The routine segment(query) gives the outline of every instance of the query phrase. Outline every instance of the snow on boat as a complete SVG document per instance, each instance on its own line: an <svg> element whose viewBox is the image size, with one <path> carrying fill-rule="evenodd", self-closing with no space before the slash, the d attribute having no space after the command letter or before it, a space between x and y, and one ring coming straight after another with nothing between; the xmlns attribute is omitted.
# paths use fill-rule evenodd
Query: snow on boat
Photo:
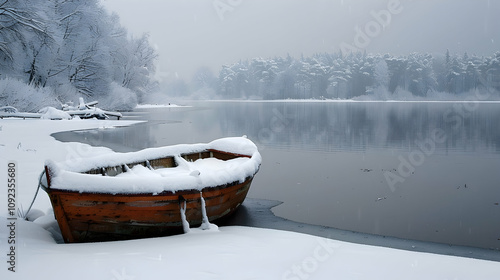
<svg viewBox="0 0 500 280"><path fill-rule="evenodd" d="M254 143L244 137L221 138L207 144L187 144L148 149L131 153L114 153L70 163L60 164L47 160L45 166L45 176L41 177L41 186L49 195L59 227L66 243L120 240L164 236L182 232L186 220L192 226L200 225L208 220L212 222L228 216L240 206L246 196L254 176L259 170L261 157Z"/></svg>

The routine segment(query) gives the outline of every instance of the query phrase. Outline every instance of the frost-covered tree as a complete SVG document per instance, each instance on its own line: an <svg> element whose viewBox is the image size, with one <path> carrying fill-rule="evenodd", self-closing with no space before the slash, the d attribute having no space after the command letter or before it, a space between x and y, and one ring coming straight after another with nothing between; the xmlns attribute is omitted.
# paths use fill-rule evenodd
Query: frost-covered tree
<svg viewBox="0 0 500 280"><path fill-rule="evenodd" d="M324 98L327 94L327 90L329 82L329 77L330 67L321 63L317 59L312 59L310 64L311 64L309 76L311 81L311 96L314 98Z"/></svg>
<svg viewBox="0 0 500 280"><path fill-rule="evenodd" d="M303 61L301 61L294 64L294 68L295 68L297 72L296 75L297 76L296 83L296 94L297 98L307 99L312 97L311 94L311 83L312 85L311 76L311 66L309 62Z"/></svg>
<svg viewBox="0 0 500 280"><path fill-rule="evenodd" d="M60 23L64 30L60 43L55 72L59 77L55 80L66 79L77 88L80 93L92 98L105 95L109 92L112 79L110 66L112 61L108 48L110 32L106 22L105 11L99 7L97 0L83 0L81 1L56 1L55 7L60 17Z"/></svg>
<svg viewBox="0 0 500 280"><path fill-rule="evenodd" d="M275 76L274 70L272 65L276 63L272 60L267 60L260 58L255 58L250 61L249 70L249 83L250 83L256 86L254 95L258 95L265 98L269 95Z"/></svg>
<svg viewBox="0 0 500 280"><path fill-rule="evenodd" d="M193 78L192 84L194 85L194 89L197 90L205 88L215 88L217 85L217 79L214 75L212 71L212 70L207 67L203 66L205 67L201 67L194 73Z"/></svg>
<svg viewBox="0 0 500 280"><path fill-rule="evenodd" d="M444 55L435 57L429 54L421 53L412 53L406 56L378 55L351 53L346 56L339 54L316 54L311 57L303 57L296 59L289 56L285 58L275 57L271 59L257 58L253 59L249 62L241 62L224 66L219 73L218 91L220 95L226 98L244 98L253 97L265 99L276 99L297 98L301 99L318 98L355 98L359 96L370 95L376 91L383 96L388 97L396 92L402 91L417 97L425 97L436 92L445 92L458 94L485 87L500 89L500 53L484 58L466 54L459 56L451 54L447 51Z"/></svg>
<svg viewBox="0 0 500 280"><path fill-rule="evenodd" d="M232 67L227 65L223 65L221 70L219 74L219 89L221 96L226 97L232 97L234 90L234 81L236 77L236 74Z"/></svg>
<svg viewBox="0 0 500 280"><path fill-rule="evenodd" d="M157 57L155 50L150 46L146 35L135 38L128 36L126 30L120 26L118 16L109 14L102 6L99 0L3 0L0 5L0 77L11 77L36 87L47 87L53 89L45 92L53 92L53 96L46 96L55 103L74 100L83 95L87 97L105 102L104 106L127 109L136 105L124 103L140 100L155 88L154 73L154 62ZM5 97L14 93L0 93ZM123 104L115 101L123 98ZM22 110L22 101L17 104ZM114 100L111 105L108 100Z"/></svg>
<svg viewBox="0 0 500 280"><path fill-rule="evenodd" d="M426 96L428 91L435 89L436 85L436 80L435 80L432 68L432 55L413 53L408 56L405 80L405 90L410 91L413 95L418 96Z"/></svg>
<svg viewBox="0 0 500 280"><path fill-rule="evenodd" d="M41 16L37 12L31 2L18 0L5 0L0 5L0 72L4 75L11 74L17 78L30 77L24 80L30 82L34 82L37 78L39 64L38 62L44 54L51 43L51 38Z"/></svg>
<svg viewBox="0 0 500 280"><path fill-rule="evenodd" d="M493 88L500 91L500 52L496 52L494 55L485 62L486 68L485 72L486 78L486 86Z"/></svg>
<svg viewBox="0 0 500 280"><path fill-rule="evenodd" d="M467 57L466 63L467 63L464 70L464 76L465 74L464 81L464 91L468 91L477 88L479 84L478 70L477 65L473 62L475 61L469 60Z"/></svg>

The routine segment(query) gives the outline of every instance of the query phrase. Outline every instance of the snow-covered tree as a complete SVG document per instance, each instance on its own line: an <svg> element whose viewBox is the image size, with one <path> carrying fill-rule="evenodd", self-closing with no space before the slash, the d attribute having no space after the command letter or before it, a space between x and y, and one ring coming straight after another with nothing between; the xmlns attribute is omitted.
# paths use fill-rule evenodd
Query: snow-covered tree
<svg viewBox="0 0 500 280"><path fill-rule="evenodd" d="M13 0L5 0L0 5L0 73L7 75L11 74L17 78L21 78L29 83L39 81L40 61L52 42L52 39L43 20L29 1Z"/></svg>
<svg viewBox="0 0 500 280"><path fill-rule="evenodd" d="M487 85L486 86L493 88L500 91L500 52L496 52L493 57L489 58L486 62L486 69L488 70L485 70Z"/></svg>
<svg viewBox="0 0 500 280"><path fill-rule="evenodd" d="M117 99L121 93L128 97L131 91L137 98L122 98L126 100L139 100L154 89L154 61L157 56L155 50L150 46L146 35L136 38L128 37L126 30L120 26L118 16L109 14L102 6L99 0L0 0L0 34L0 75L15 78L34 86L51 88L57 96L48 98L64 102L76 99L82 95L102 101ZM123 106L113 102L108 108ZM76 90L69 90L68 86ZM6 95L11 93L1 93Z"/></svg>
<svg viewBox="0 0 500 280"><path fill-rule="evenodd" d="M461 94L482 87L486 87L500 89L500 53L484 58L466 54L462 56L453 55L448 52L444 55L435 57L429 54L421 53L412 53L406 56L378 55L351 53L345 57L340 54L316 54L311 57L303 57L296 59L289 56L285 58L275 57L271 59L258 58L252 59L250 63L241 61L231 65L224 66L219 73L218 91L220 95L226 98L248 98L249 96L266 99L276 99L297 98L301 99L318 98L351 98L372 94L376 91L386 96L400 90L414 96L423 97L427 96L429 92L447 92L455 94Z"/></svg>

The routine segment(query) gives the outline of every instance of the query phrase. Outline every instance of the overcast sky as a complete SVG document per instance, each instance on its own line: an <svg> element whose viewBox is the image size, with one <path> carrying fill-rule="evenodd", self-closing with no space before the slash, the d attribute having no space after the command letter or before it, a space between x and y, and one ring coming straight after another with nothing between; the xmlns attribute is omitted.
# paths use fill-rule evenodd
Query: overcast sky
<svg viewBox="0 0 500 280"><path fill-rule="evenodd" d="M177 76L190 81L192 73L202 66L209 66L216 74L222 65L253 57L293 56L310 55L319 52L335 52L341 49L355 48L374 53L387 53L403 55L413 52L427 52L440 55L448 49L453 53L463 54L466 50L469 54L490 55L500 50L500 1L494 0L309 0L102 0L106 8L120 16L121 22L135 36L149 32L152 45L156 45L159 55L159 71L163 78Z"/></svg>

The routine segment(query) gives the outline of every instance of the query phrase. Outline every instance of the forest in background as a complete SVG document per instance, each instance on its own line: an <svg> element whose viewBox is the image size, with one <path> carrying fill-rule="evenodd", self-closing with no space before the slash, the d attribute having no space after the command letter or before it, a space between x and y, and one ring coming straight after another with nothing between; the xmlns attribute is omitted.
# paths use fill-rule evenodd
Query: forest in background
<svg viewBox="0 0 500 280"><path fill-rule="evenodd" d="M500 51L490 56L464 55L451 55L448 50L442 56L434 56L430 54L414 53L404 56L400 56L359 53L352 53L345 55L341 53L329 54L319 54L298 59L288 56L269 59L256 58L222 66L217 79L207 68L202 68L195 74L192 84L195 92L194 96L215 97L225 99L367 99L381 100L400 99L406 100L445 99L458 100L472 96L479 91L488 90L488 99L500 99ZM187 87L181 82L170 89L170 93L184 95Z"/></svg>
<svg viewBox="0 0 500 280"><path fill-rule="evenodd" d="M56 106L83 97L89 101L98 100L101 106L108 109L129 110L142 101L153 91L157 91L158 83L154 80L156 52L149 42L147 34L136 38L128 35L126 29L121 26L117 15L108 13L102 6L99 0L0 0L0 106L7 105L14 106L23 111L33 111L45 106Z"/></svg>
<svg viewBox="0 0 500 280"><path fill-rule="evenodd" d="M254 58L222 66L217 76L207 67L200 68L189 83L179 78L163 84L162 96L154 96L152 92L160 92L160 86L155 77L155 62L158 56L147 35L133 37L120 25L118 15L107 13L98 0L0 0L0 106L9 105L24 111L35 111L44 106L58 106L62 103L77 101L80 96L89 101L97 100L103 108L115 110L131 110L137 103L154 102L169 102L173 99L309 99L434 100L465 100L486 91L488 95L480 94L483 99L500 100L500 51L488 56L462 54L451 54L447 51L440 55L420 53L404 55L353 53L323 53L297 58L292 57Z"/></svg>

